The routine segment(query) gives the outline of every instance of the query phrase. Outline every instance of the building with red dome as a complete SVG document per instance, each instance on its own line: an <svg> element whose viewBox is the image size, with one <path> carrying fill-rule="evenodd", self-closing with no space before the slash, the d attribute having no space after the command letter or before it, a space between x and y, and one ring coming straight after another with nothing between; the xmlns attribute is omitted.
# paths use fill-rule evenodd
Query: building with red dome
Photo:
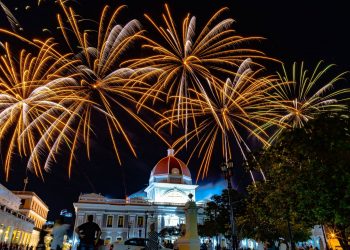
<svg viewBox="0 0 350 250"><path fill-rule="evenodd" d="M185 223L185 214L184 210L185 204L189 199L190 193L195 201L197 185L193 185L190 171L184 162L174 156L174 149L168 149L167 156L158 161L150 173L149 184L145 189L131 195L126 199L111 199L99 194L92 193L79 195L79 201L74 204L76 214L75 227L87 221L87 215L94 215L94 221L101 227L102 231L101 237L106 244L135 237L140 238L146 236L150 223L155 223L158 232L165 228L176 227ZM202 223L204 218L203 209L199 209L198 222ZM75 238L73 245L74 249L77 245L77 237L75 234ZM203 205L197 202L199 206Z"/></svg>
<svg viewBox="0 0 350 250"><path fill-rule="evenodd" d="M176 203L186 203L188 200L188 196L191 192L192 196L195 201L195 189L199 186L195 185L192 185L192 181L191 174L189 170L185 164L179 159L174 156L174 149L168 149L168 155L159 161L155 166L151 172L149 182L149 186L145 190L148 199L155 202L161 202L166 201Z"/></svg>

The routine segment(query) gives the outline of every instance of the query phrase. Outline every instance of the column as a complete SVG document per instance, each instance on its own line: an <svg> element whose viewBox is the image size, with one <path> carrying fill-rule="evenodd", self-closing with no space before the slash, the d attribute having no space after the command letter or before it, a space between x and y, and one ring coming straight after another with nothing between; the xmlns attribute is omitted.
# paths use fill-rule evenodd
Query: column
<svg viewBox="0 0 350 250"><path fill-rule="evenodd" d="M24 231L19 231L18 242L18 244L22 244L22 243L24 236Z"/></svg>
<svg viewBox="0 0 350 250"><path fill-rule="evenodd" d="M12 243L16 243L16 239L18 232L17 228L16 230L15 228L12 232L12 236L10 237L9 238L10 242Z"/></svg>
<svg viewBox="0 0 350 250"><path fill-rule="evenodd" d="M137 221L136 220L136 215L129 215L128 228L128 234L129 238L134 237L135 237L135 229Z"/></svg>
<svg viewBox="0 0 350 250"><path fill-rule="evenodd" d="M76 221L75 227L76 227L84 223L84 221L85 213L83 213L79 212L78 214L77 212Z"/></svg>
<svg viewBox="0 0 350 250"><path fill-rule="evenodd" d="M0 242L3 242L4 240L4 236L6 231L6 227L4 224L3 227L0 228Z"/></svg>
<svg viewBox="0 0 350 250"><path fill-rule="evenodd" d="M96 217L95 221L101 228L102 226L102 222L103 214L96 214Z"/></svg>
<svg viewBox="0 0 350 250"><path fill-rule="evenodd" d="M12 230L13 230L11 226L8 226L6 229L6 230L4 234L3 241L8 243L9 242L10 242L12 235Z"/></svg>

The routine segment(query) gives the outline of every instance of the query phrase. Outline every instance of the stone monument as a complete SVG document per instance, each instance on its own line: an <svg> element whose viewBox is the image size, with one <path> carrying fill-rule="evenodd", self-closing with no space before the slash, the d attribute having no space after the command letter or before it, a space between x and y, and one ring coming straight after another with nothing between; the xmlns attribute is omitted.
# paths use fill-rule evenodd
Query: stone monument
<svg viewBox="0 0 350 250"><path fill-rule="evenodd" d="M188 202L185 205L186 224L184 236L183 234L178 240L178 244L179 250L199 250L200 248L200 242L198 234L197 223L197 208L196 203L192 200L193 196L194 195L190 194L187 196L190 198Z"/></svg>

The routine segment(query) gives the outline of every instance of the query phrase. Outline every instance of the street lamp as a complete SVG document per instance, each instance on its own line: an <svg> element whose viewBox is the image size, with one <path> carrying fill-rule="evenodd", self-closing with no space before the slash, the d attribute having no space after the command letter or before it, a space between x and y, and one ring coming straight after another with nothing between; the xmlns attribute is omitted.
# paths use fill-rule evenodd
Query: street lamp
<svg viewBox="0 0 350 250"><path fill-rule="evenodd" d="M235 221L234 217L233 206L231 198L232 186L231 182L231 178L233 175L233 162L232 160L228 160L228 161L222 163L220 166L222 172L226 181L227 181L228 197L229 205L230 209L230 213L231 233L231 240L232 250L236 250L237 248L236 236L235 229Z"/></svg>

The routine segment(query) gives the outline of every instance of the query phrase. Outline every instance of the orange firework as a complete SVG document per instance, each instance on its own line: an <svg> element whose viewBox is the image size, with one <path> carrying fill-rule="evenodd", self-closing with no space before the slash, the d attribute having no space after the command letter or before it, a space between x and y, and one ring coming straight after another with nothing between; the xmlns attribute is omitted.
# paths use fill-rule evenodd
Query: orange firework
<svg viewBox="0 0 350 250"><path fill-rule="evenodd" d="M80 29L79 24L83 21L78 19L73 9L64 5L63 1L59 0L60 4L63 10L69 26L65 26L64 21L60 15L57 16L60 28L65 39L68 45L75 54L75 56L80 62L76 69L82 76L77 93L83 101L77 101L70 108L76 116L70 117L67 123L71 126L75 126L76 132L71 147L72 149L69 164L69 174L71 167L75 149L77 145L79 136L82 134L87 147L88 158L90 155L90 135L92 131L91 119L95 112L103 115L105 120L115 153L119 163L121 164L120 155L118 149L118 144L117 135L121 135L122 139L126 142L133 154L137 155L123 125L120 114L115 111L117 109L125 113L142 125L147 131L153 131L152 127L147 124L137 115L133 111L131 107L136 105L137 102L135 96L146 93L149 86L143 81L138 80L137 76L148 71L146 68L133 69L119 66L123 61L124 55L132 44L140 37L142 32L140 23L135 19L130 21L124 26L115 23L118 15L125 6L121 6L114 10L108 19L109 6L105 6L100 17L96 36L92 29ZM152 112L158 114L154 109L147 108Z"/></svg>
<svg viewBox="0 0 350 250"><path fill-rule="evenodd" d="M273 94L276 98L276 111L280 114L278 122L288 125L290 127L303 127L305 123L314 118L321 113L326 112L336 112L344 110L347 106L342 102L349 92L349 88L343 88L339 86L335 87L343 78L346 72L338 74L333 77L326 74L335 66L334 64L323 66L321 60L312 71L305 70L303 61L298 68L298 63L294 63L290 74L288 73L284 65L282 74L279 73L279 79L278 84L275 84L273 90ZM285 126L280 126L272 136L271 135L270 142L274 141L281 133ZM271 124L265 124L266 129L271 126Z"/></svg>
<svg viewBox="0 0 350 250"><path fill-rule="evenodd" d="M271 111L271 105L274 105L273 98L269 93L271 90L271 82L275 80L273 76L263 77L258 77L259 71L252 71L249 66L251 60L247 59L242 63L233 80L228 79L223 84L222 82L215 84L211 92L198 91L193 89L190 90L196 98L185 98L181 101L192 108L187 110L186 115L179 111L174 114L170 110L169 113L173 114L169 121L165 120L159 122L159 128L169 125L170 121L182 120L184 115L192 118L192 125L190 131L174 143L179 150L186 146L187 141L194 141L198 139L196 146L192 152L190 158L190 160L196 152L203 158L197 177L197 181L200 175L204 178L207 174L215 147L217 143L221 144L222 157L226 161L233 158L232 151L234 147L238 148L242 156L245 158L245 153L250 151L249 146L246 140L248 136L252 136L264 145L268 144L268 135L261 127L262 124L274 122L276 118L277 114Z"/></svg>
<svg viewBox="0 0 350 250"><path fill-rule="evenodd" d="M204 94L212 88L214 83L223 75L234 77L234 73L242 62L248 58L258 58L269 59L262 52L246 47L247 42L262 39L259 37L243 37L238 35L231 27L234 20L230 18L219 20L222 15L228 8L223 8L216 12L209 20L200 32L196 33L196 17L192 17L188 14L182 23L182 29L180 33L176 28L176 26L167 4L165 6L166 13L162 15L166 27L159 26L147 14L145 16L161 36L162 40L157 41L145 36L142 37L148 42L143 47L151 50L155 53L147 57L129 61L132 68L145 67L152 67L156 69L152 72L147 72L146 77L153 73L158 76L157 82L150 88L139 102L140 106L151 96L157 96L162 91L166 92L167 96L166 100L172 99L173 103L172 108L172 113L181 111L183 120L187 123L189 103L184 103L183 100L195 98L194 93L188 90L191 88ZM215 81L207 82L207 78L209 79L214 78ZM176 95L178 98L171 98ZM148 93L157 93L152 95Z"/></svg>
<svg viewBox="0 0 350 250"><path fill-rule="evenodd" d="M77 98L67 86L74 85L77 83L69 73L74 61L68 61L66 60L69 55L63 55L58 60L53 49L55 45L51 40L42 43L38 54L34 56L24 50L21 51L18 59L11 53L8 43L5 44L6 54L1 56L0 67L0 130L1 150L5 155L4 166L7 180L8 179L13 155L18 152L20 156L31 156L31 165L37 175L42 176L42 170L40 162L40 152L36 149L40 148L42 150L49 149L52 144L55 140L54 134L60 131L62 126L61 122L57 121L57 116L69 112L65 107L66 104ZM41 143L38 146L39 138Z"/></svg>

